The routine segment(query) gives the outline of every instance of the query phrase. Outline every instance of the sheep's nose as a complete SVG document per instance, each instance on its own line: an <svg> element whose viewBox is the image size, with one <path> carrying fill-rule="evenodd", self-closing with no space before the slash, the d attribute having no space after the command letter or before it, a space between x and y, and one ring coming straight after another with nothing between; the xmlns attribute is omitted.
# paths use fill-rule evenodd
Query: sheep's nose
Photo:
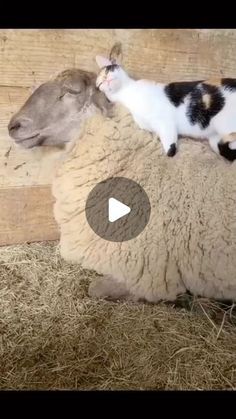
<svg viewBox="0 0 236 419"><path fill-rule="evenodd" d="M9 122L8 127L9 135L14 138L16 138L14 137L21 134L19 133L22 133L30 127L30 120L26 118L11 118L13 119Z"/></svg>
<svg viewBox="0 0 236 419"><path fill-rule="evenodd" d="M17 121L13 121L9 123L8 128L10 132L15 131L17 131L21 126L21 122Z"/></svg>

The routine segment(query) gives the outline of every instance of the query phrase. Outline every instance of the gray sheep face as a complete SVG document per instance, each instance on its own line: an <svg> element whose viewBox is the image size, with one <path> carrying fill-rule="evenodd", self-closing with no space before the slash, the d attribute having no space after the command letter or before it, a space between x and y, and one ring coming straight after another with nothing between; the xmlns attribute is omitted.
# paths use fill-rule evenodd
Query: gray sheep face
<svg viewBox="0 0 236 419"><path fill-rule="evenodd" d="M51 146L62 147L79 134L81 124L83 120L97 112L99 110L106 115L112 106L103 93L98 91L95 86L96 74L78 69L72 69L60 73L56 78L45 83L39 86L27 100L20 110L11 118L8 127L9 135L18 144L25 148L32 148L38 146Z"/></svg>

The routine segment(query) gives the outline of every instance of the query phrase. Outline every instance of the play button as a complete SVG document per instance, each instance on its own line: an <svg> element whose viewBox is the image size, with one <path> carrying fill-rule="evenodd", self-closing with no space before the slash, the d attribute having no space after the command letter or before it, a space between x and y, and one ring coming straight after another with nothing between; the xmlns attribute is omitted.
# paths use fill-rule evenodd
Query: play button
<svg viewBox="0 0 236 419"><path fill-rule="evenodd" d="M128 206L119 201L114 198L109 198L109 201L108 218L110 222L113 222L128 214L131 210Z"/></svg>
<svg viewBox="0 0 236 419"><path fill-rule="evenodd" d="M133 239L141 233L149 221L151 209L149 200L147 195L143 188L137 183L132 180L122 177L109 178L97 184L90 192L87 199L85 211L88 223L92 229L97 235L106 240L116 242L121 242Z"/></svg>

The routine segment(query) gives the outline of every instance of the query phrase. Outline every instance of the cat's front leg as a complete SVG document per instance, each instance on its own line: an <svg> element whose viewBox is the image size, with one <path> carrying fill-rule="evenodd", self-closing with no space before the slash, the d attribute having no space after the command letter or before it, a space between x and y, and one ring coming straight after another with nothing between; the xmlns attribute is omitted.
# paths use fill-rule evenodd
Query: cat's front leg
<svg viewBox="0 0 236 419"><path fill-rule="evenodd" d="M142 119L138 116L134 114L133 113L133 118L135 122L138 126L139 128L143 130L147 130L147 127L143 120L144 119Z"/></svg>
<svg viewBox="0 0 236 419"><path fill-rule="evenodd" d="M218 135L216 134L214 135L213 135L208 138L209 144L211 148L216 154L220 154L219 151L219 147L218 145L221 139L222 138Z"/></svg>
<svg viewBox="0 0 236 419"><path fill-rule="evenodd" d="M177 145L178 135L177 130L174 124L170 122L161 123L161 125L159 121L158 126L156 132L158 135L162 144L166 154L169 157L174 157L177 151Z"/></svg>

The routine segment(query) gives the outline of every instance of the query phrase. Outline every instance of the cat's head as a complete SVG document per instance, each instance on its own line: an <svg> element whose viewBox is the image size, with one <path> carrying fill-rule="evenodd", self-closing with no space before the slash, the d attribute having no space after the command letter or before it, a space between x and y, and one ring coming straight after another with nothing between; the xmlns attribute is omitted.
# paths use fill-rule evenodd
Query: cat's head
<svg viewBox="0 0 236 419"><path fill-rule="evenodd" d="M96 60L97 64L100 69L96 81L96 86L100 91L104 92L108 96L119 91L124 85L128 78L127 74L121 66L120 64L121 56L121 43L116 43L111 50L109 59L105 57L98 55L96 56Z"/></svg>

